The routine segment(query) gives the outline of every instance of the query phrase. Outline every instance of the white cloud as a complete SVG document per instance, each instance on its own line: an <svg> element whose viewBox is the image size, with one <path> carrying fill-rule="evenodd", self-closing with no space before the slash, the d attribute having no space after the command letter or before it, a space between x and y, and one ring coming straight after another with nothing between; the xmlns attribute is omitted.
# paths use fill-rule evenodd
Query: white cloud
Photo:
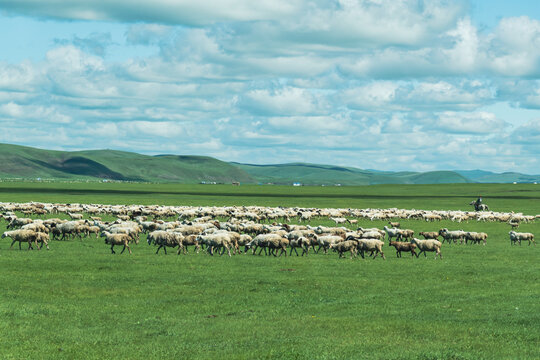
<svg viewBox="0 0 540 360"><path fill-rule="evenodd" d="M476 134L483 135L495 133L503 131L509 125L502 120L498 119L494 114L486 112L473 112L469 113L448 111L437 114L437 118L430 124L426 124L427 128L453 133L466 134Z"/></svg>
<svg viewBox="0 0 540 360"><path fill-rule="evenodd" d="M143 0L90 0L82 2L77 0L64 0L60 2L53 0L0 0L0 7L8 13L54 19L103 21L138 22L190 25L205 25L223 21L244 21L267 20L292 15L297 13L302 2L298 0L280 0L255 2L247 0L221 0L217 2L210 0L200 0L196 1L184 0L169 1L165 0L155 0L151 2Z"/></svg>

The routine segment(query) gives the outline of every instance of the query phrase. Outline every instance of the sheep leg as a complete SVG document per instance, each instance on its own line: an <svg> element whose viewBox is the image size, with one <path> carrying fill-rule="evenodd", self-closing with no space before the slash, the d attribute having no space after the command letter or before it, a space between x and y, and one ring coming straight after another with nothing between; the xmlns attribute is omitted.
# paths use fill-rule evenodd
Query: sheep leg
<svg viewBox="0 0 540 360"><path fill-rule="evenodd" d="M123 247L123 248L120 254L123 254L124 250L125 252L126 247L125 243Z"/></svg>
<svg viewBox="0 0 540 360"><path fill-rule="evenodd" d="M163 249L165 253L166 254L167 254L166 247L164 244Z"/></svg>
<svg viewBox="0 0 540 360"><path fill-rule="evenodd" d="M13 245L16 241L17 240L13 240L13 242L11 244L10 249L11 249ZM20 243L19 244L20 246Z"/></svg>
<svg viewBox="0 0 540 360"><path fill-rule="evenodd" d="M114 248L114 244L111 245L111 250L112 254L115 254L115 252L113 248Z"/></svg>
<svg viewBox="0 0 540 360"><path fill-rule="evenodd" d="M157 249L156 253L157 255L159 251L162 246L161 244Z"/></svg>

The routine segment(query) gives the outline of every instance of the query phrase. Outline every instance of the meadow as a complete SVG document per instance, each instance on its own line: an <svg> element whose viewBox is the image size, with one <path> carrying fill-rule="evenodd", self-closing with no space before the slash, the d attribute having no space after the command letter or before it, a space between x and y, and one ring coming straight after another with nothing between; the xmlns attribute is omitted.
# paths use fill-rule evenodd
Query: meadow
<svg viewBox="0 0 540 360"><path fill-rule="evenodd" d="M458 224L447 221L431 223L415 220L402 220L402 227L420 231L433 231L443 227L488 232L488 246L443 244L443 260L434 260L432 254L417 259L405 254L398 260L392 248L384 247L387 259L338 259L338 254L279 257L236 255L231 258L190 253L178 256L174 253L155 255L155 248L147 245L144 235L140 244L133 246L133 254L112 255L102 239L51 242L51 251L19 251L15 245L10 251L8 240L0 241L0 263L2 270L0 285L0 356L4 359L54 358L59 359L154 359L169 358L212 359L529 359L540 358L540 317L539 246L510 246L508 238L509 224L472 222ZM0 183L0 201L125 204L204 205L243 205L364 208L471 209L467 204L480 194L494 211L513 211L531 215L540 214L540 187L532 184L383 185L360 187L304 187L201 185L22 183ZM533 232L540 238L540 223L520 225L519 231ZM359 226L382 228L386 222L360 220ZM312 224L333 225L328 219L313 219ZM0 232L5 230L6 222L0 222Z"/></svg>

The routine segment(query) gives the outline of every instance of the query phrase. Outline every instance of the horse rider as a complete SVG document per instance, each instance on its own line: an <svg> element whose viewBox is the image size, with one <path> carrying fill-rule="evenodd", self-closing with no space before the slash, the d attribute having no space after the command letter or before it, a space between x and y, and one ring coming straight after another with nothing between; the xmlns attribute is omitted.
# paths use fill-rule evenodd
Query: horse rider
<svg viewBox="0 0 540 360"><path fill-rule="evenodd" d="M479 211L479 209L482 203L482 197L480 194L474 204L476 212L477 211Z"/></svg>

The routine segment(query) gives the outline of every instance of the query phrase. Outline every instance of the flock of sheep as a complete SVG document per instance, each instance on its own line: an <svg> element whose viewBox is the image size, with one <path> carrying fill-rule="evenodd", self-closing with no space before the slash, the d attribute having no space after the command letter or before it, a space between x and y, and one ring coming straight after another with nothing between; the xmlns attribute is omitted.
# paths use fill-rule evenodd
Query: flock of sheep
<svg viewBox="0 0 540 360"><path fill-rule="evenodd" d="M115 254L114 246L123 246L122 253L127 249L131 253L130 243L139 243L141 234L147 234L147 244L157 246L156 254L162 249L166 253L168 248L177 248L177 254L186 253L191 245L197 253L203 248L210 256L215 253L231 255L246 252L279 256L294 253L307 256L310 250L315 252L333 250L341 257L348 253L353 257L359 256L385 257L383 250L385 240L396 249L396 255L400 258L403 251L417 257L423 253L432 252L441 258L441 243L486 244L488 235L482 232L451 231L445 228L435 232L419 232L424 239L415 238L413 230L400 228L399 219L417 219L431 222L445 219L456 222L473 220L506 222L512 224L533 221L539 217L513 213L409 210L401 209L334 209L263 207L249 206L211 207L157 206L122 205L50 204L33 203L0 203L0 220L6 221L8 230L1 236L12 238L11 247L17 242L28 244L28 249L47 247L50 240L66 240L93 235L101 237ZM391 220L383 229L358 227L355 231L338 225L346 223L353 225L358 224L358 219ZM534 234L511 231L509 235L512 245L524 241L535 244ZM326 217L336 223L336 227L312 226L302 223ZM16 211L25 215L41 216L55 214L67 214L72 220L63 220L58 218L38 219L17 216ZM107 222L102 220L103 215L114 217L114 221ZM290 224L294 220L300 224Z"/></svg>

